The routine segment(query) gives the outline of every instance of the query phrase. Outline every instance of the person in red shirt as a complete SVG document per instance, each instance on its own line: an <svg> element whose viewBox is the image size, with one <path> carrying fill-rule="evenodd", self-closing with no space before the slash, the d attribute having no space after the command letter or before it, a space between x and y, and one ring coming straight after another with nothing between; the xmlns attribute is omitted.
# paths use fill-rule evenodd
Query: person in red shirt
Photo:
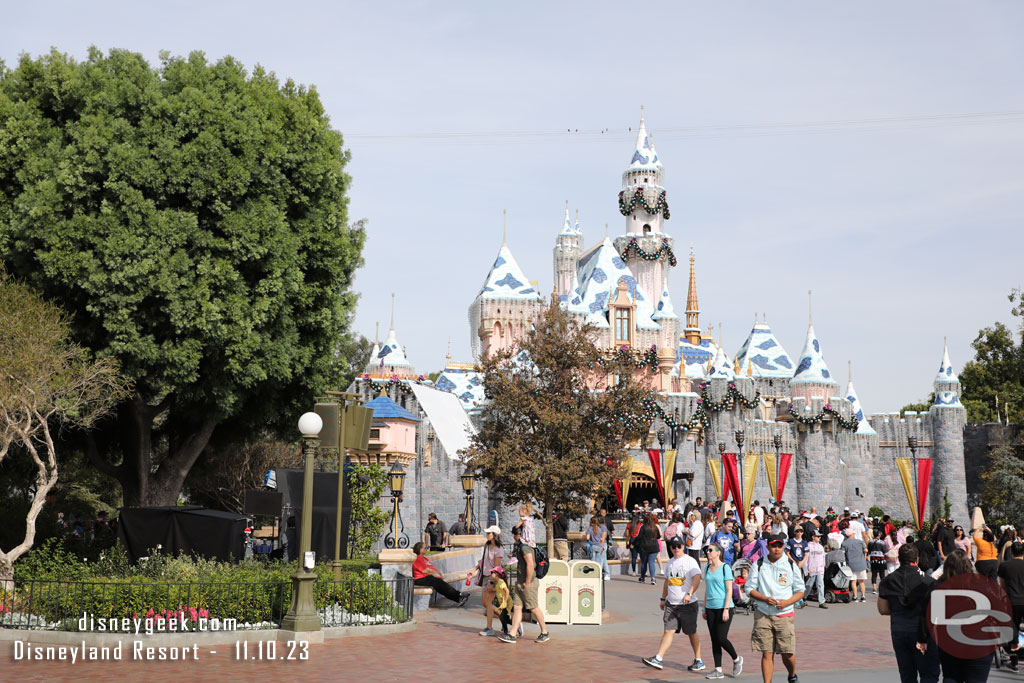
<svg viewBox="0 0 1024 683"><path fill-rule="evenodd" d="M425 546L424 542L418 542L413 547L416 558L413 564L413 577L415 586L429 586L446 598L456 603L460 606L464 606L470 597L468 592L461 593L452 587L449 583L445 582L442 574L432 565L424 554Z"/></svg>

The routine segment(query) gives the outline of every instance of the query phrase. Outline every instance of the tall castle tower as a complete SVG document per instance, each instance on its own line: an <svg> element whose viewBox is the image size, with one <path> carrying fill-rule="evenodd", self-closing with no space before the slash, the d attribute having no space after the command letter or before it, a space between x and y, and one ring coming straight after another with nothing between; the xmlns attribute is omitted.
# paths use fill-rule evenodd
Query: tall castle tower
<svg viewBox="0 0 1024 683"><path fill-rule="evenodd" d="M555 281L555 294L561 297L569 297L578 286L577 269L577 264L582 253L583 241L582 233L579 228L578 215L575 227L570 223L568 200L566 204L564 225L556 240L556 245L553 250L553 254Z"/></svg>
<svg viewBox="0 0 1024 683"><path fill-rule="evenodd" d="M966 522L968 516L964 453L964 428L966 421L966 410L959 400L961 385L949 359L948 348L944 345L944 352L940 368L934 381L935 399L927 414L931 422L933 446L932 453L934 459L929 508L933 509L942 499L948 487L948 498L951 504L951 515L954 520Z"/></svg>

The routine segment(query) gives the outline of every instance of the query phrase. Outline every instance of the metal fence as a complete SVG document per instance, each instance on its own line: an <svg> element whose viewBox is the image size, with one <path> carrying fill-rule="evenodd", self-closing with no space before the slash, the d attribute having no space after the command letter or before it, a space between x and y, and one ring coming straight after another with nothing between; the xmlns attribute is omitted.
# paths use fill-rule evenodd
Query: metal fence
<svg viewBox="0 0 1024 683"><path fill-rule="evenodd" d="M70 581L15 580L13 590L0 591L0 628L126 633L227 631L278 628L290 605L292 582L241 583L103 582ZM372 577L339 581L317 581L314 586L315 604L323 626L353 626L404 622L412 619L413 578L400 575L390 580Z"/></svg>

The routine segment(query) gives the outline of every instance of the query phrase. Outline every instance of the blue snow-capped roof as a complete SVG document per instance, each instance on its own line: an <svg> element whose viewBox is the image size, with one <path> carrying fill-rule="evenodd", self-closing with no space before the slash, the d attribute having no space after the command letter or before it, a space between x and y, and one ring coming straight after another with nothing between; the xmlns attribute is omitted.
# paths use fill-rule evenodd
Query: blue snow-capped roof
<svg viewBox="0 0 1024 683"><path fill-rule="evenodd" d="M610 300L614 295L620 280L625 279L628 297L636 304L636 327L640 329L661 330L660 325L653 320L655 309L653 300L641 287L625 263L621 258L610 239L606 236L602 243L583 257L578 265L579 285L570 299L568 310L573 313L584 315L587 321L600 328L609 328L609 323L607 314Z"/></svg>
<svg viewBox="0 0 1024 683"><path fill-rule="evenodd" d="M945 391L947 392L936 392L933 406L940 407L962 407L957 393Z"/></svg>
<svg viewBox="0 0 1024 683"><path fill-rule="evenodd" d="M647 131L644 119L641 117L636 144L628 169L629 171L644 170L659 171L663 168L650 136Z"/></svg>
<svg viewBox="0 0 1024 683"><path fill-rule="evenodd" d="M515 300L542 300L542 296L526 277L506 244L503 244L487 276L478 296L482 299Z"/></svg>
<svg viewBox="0 0 1024 683"><path fill-rule="evenodd" d="M793 378L790 383L813 383L839 385L832 377L822 355L819 342L814 333L813 325L809 325L804 347Z"/></svg>
<svg viewBox="0 0 1024 683"><path fill-rule="evenodd" d="M399 405L386 396L380 396L365 404L365 406L373 410L373 419L403 419L416 422L422 421L412 413Z"/></svg>
<svg viewBox="0 0 1024 683"><path fill-rule="evenodd" d="M455 394L467 411L485 402L485 396L482 373L477 372L476 370L449 366L445 368L435 383L435 387L440 390Z"/></svg>
<svg viewBox="0 0 1024 683"><path fill-rule="evenodd" d="M935 380L935 385L946 385L958 383L959 379L953 368L949 358L948 349L944 344L944 349L943 358Z"/></svg>
<svg viewBox="0 0 1024 683"><path fill-rule="evenodd" d="M858 397L851 378L848 384L845 398L852 406L852 410L853 416L858 422L857 434L877 435L877 432L873 429L868 421Z"/></svg>
<svg viewBox="0 0 1024 683"><path fill-rule="evenodd" d="M674 307L668 289L665 289L662 293L660 298L655 308L652 318L656 320L663 319L678 319L678 315L674 311Z"/></svg>
<svg viewBox="0 0 1024 683"><path fill-rule="evenodd" d="M682 335L676 350L676 366L674 371L677 377L680 364L686 365L683 375L691 379L703 379L706 373L705 369L710 361L714 358L717 348L709 339L701 339L700 344L696 345L689 343Z"/></svg>
<svg viewBox="0 0 1024 683"><path fill-rule="evenodd" d="M559 232L560 236L576 236L578 233L574 228L570 220L569 209L567 204L565 212L564 224L560 233Z"/></svg>
<svg viewBox="0 0 1024 683"><path fill-rule="evenodd" d="M726 379L730 381L734 380L736 376L732 364L727 355L721 347L718 347L716 354L712 363L711 370L707 375L709 379Z"/></svg>
<svg viewBox="0 0 1024 683"><path fill-rule="evenodd" d="M373 355L370 360L370 363L375 366L412 367L405 354L404 348L397 340L395 330L391 329L387 338L382 346Z"/></svg>
<svg viewBox="0 0 1024 683"><path fill-rule="evenodd" d="M742 370L747 368L748 362L752 369L751 373L753 377L776 378L793 378L795 365L777 339L767 323L761 322L756 322L746 340L736 355Z"/></svg>

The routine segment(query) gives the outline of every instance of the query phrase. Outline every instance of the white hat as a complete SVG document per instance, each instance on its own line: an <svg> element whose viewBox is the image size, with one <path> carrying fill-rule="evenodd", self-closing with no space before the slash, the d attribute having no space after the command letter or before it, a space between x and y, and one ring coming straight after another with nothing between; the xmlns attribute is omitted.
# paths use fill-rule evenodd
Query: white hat
<svg viewBox="0 0 1024 683"><path fill-rule="evenodd" d="M858 510L854 510L852 514L854 515L852 516L858 516L862 513Z"/></svg>
<svg viewBox="0 0 1024 683"><path fill-rule="evenodd" d="M491 533L496 535L500 535L501 531L500 527L496 525L492 525L484 529L484 533Z"/></svg>

